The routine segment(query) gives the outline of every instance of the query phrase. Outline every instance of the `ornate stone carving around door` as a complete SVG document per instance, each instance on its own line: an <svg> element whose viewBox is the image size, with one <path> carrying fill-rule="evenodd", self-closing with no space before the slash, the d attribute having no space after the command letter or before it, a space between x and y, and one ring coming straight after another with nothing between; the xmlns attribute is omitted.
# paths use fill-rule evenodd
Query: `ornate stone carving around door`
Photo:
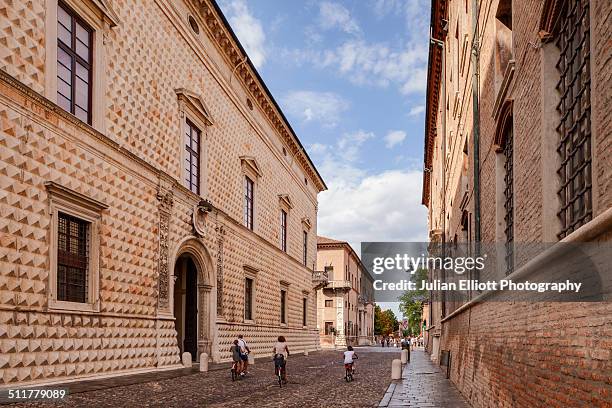
<svg viewBox="0 0 612 408"><path fill-rule="evenodd" d="M164 310L168 308L169 296L169 267L168 263L169 259L169 226L171 213L174 202L172 190L164 192L160 191L157 195L159 202L159 251L158 274L158 310Z"/></svg>

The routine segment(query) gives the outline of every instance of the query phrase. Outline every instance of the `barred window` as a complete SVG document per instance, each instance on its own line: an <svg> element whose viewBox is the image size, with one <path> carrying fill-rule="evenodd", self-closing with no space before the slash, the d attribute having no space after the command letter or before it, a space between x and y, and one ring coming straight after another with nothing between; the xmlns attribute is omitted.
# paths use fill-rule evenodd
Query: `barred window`
<svg viewBox="0 0 612 408"><path fill-rule="evenodd" d="M247 176L245 176L245 185L244 187L245 191L244 214L244 225L251 230L253 230L253 217L254 195L254 182Z"/></svg>
<svg viewBox="0 0 612 408"><path fill-rule="evenodd" d="M253 279L249 278L245 278L245 317L244 315L245 320L253 320Z"/></svg>
<svg viewBox="0 0 612 408"><path fill-rule="evenodd" d="M562 118L557 129L560 137L557 149L561 162L558 172L560 179L560 187L558 191L561 207L558 215L561 221L561 232L557 235L561 239L592 219L591 176L590 69L590 41L589 0L569 0L564 2L564 8L561 13L559 31L556 37L556 45L561 53L557 66L560 76L557 88L560 95L560 101L557 108Z"/></svg>
<svg viewBox="0 0 612 408"><path fill-rule="evenodd" d="M303 263L306 267L307 263L308 245L308 233L309 232L303 231Z"/></svg>
<svg viewBox="0 0 612 408"><path fill-rule="evenodd" d="M286 309L287 291L285 290L281 290L280 303L280 321L283 325L287 323L286 314Z"/></svg>
<svg viewBox="0 0 612 408"><path fill-rule="evenodd" d="M91 124L92 82L92 65L93 31L75 12L59 1L57 13L57 104L83 121Z"/></svg>
<svg viewBox="0 0 612 408"><path fill-rule="evenodd" d="M187 120L186 122L185 141L185 186L198 195L200 191L200 178L199 159L200 151L201 131L191 121Z"/></svg>
<svg viewBox="0 0 612 408"><path fill-rule="evenodd" d="M283 210L281 210L280 217L280 238L281 248L285 253L287 250L287 212Z"/></svg>
<svg viewBox="0 0 612 408"><path fill-rule="evenodd" d="M504 229L505 237L505 255L506 275L510 274L513 270L514 266L513 257L514 259L514 236L513 232L514 222L514 203L513 180L513 142L512 117L508 117L504 131L504 144L503 148L504 162L504 221L505 225Z"/></svg>
<svg viewBox="0 0 612 408"><path fill-rule="evenodd" d="M58 254L57 277L57 299L63 301L86 303L88 290L89 223L80 219L60 212L58 219Z"/></svg>
<svg viewBox="0 0 612 408"><path fill-rule="evenodd" d="M303 326L307 326L307 298L303 298L303 307L302 320L302 324Z"/></svg>

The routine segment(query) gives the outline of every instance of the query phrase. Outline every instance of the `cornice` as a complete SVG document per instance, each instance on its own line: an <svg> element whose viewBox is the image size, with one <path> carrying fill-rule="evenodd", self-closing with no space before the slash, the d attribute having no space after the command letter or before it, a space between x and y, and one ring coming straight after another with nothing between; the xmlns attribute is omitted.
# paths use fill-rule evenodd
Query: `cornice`
<svg viewBox="0 0 612 408"><path fill-rule="evenodd" d="M236 76L242 83L246 91L256 103L297 159L298 162L315 184L320 192L328 188L284 115L250 60L243 64L247 55L218 6L214 0L194 0L198 6L205 24L205 29L209 37L219 50L228 63L229 67L234 67Z"/></svg>

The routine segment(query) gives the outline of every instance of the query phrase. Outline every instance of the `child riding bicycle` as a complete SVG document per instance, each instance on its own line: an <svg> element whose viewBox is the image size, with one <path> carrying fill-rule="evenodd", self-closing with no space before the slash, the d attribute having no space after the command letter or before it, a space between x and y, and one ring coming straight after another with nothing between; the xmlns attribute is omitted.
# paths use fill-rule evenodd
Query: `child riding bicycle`
<svg viewBox="0 0 612 408"><path fill-rule="evenodd" d="M345 369L352 369L352 373L353 372L355 371L354 360L358 359L358 357L355 353L352 346L349 345L344 353L344 363Z"/></svg>

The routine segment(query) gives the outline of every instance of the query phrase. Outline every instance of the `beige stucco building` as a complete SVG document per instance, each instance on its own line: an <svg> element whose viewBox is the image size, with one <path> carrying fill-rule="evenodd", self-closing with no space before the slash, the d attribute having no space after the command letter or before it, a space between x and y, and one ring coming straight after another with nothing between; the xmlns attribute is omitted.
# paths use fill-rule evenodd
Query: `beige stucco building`
<svg viewBox="0 0 612 408"><path fill-rule="evenodd" d="M317 321L322 347L330 347L350 345L368 345L374 343L374 311L373 282L372 278L351 246L346 242L319 236L317 240L317 271L327 275L327 284L317 291Z"/></svg>
<svg viewBox="0 0 612 408"><path fill-rule="evenodd" d="M230 359L229 344L239 332L244 334L256 356L267 353L277 336L283 333L294 351L319 348L312 270L316 262L317 194L326 187L291 127L244 52L214 0L152 0L147 2L84 0L17 0L0 3L0 385L38 383L170 368L179 365L182 352L190 352L195 361L204 352L212 362Z"/></svg>

